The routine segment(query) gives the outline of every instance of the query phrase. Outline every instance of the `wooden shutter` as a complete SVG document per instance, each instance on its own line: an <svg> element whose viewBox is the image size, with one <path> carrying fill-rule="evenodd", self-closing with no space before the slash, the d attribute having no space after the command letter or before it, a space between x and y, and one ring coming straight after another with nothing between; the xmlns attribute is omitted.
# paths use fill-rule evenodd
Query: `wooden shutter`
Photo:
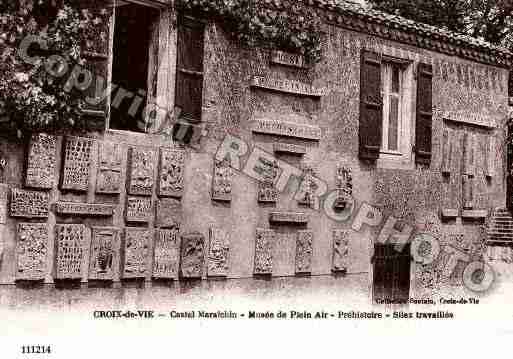
<svg viewBox="0 0 513 359"><path fill-rule="evenodd" d="M417 93L416 123L415 136L416 140L415 145L416 162L420 164L429 165L431 161L432 133L432 65L421 63L418 66Z"/></svg>
<svg viewBox="0 0 513 359"><path fill-rule="evenodd" d="M192 122L201 122L202 102L203 78L203 55L204 33L204 24L199 21L185 17L179 18L178 27L177 62L176 81L176 95L175 104L181 108L182 117Z"/></svg>
<svg viewBox="0 0 513 359"><path fill-rule="evenodd" d="M381 146L382 136L383 103L381 92L381 55L363 49L361 57L360 94L360 113L359 136L359 154L360 158L374 160L378 158Z"/></svg>
<svg viewBox="0 0 513 359"><path fill-rule="evenodd" d="M373 293L374 301L379 300L389 300L398 303L406 303L409 297L410 285L410 267L411 263L410 248L408 243L401 252L398 252L394 244L384 244L378 243L375 244L373 276Z"/></svg>

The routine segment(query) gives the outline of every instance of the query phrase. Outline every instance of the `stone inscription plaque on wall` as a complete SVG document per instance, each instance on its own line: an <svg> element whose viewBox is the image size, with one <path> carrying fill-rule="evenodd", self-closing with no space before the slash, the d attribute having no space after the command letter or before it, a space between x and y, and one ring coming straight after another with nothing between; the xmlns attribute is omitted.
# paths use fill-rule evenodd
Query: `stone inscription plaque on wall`
<svg viewBox="0 0 513 359"><path fill-rule="evenodd" d="M129 194L136 195L151 196L153 192L156 156L156 151L151 149L135 147L130 149L130 179L128 189Z"/></svg>
<svg viewBox="0 0 513 359"><path fill-rule="evenodd" d="M27 168L25 183L27 187L42 189L51 189L56 183L56 173L55 175L56 165L57 137L44 134L33 134L31 138L28 151Z"/></svg>
<svg viewBox="0 0 513 359"><path fill-rule="evenodd" d="M92 152L94 140L89 138L69 137L66 140L61 188L66 190L83 191L87 191L89 186L89 182L91 163Z"/></svg>
<svg viewBox="0 0 513 359"><path fill-rule="evenodd" d="M16 280L44 280L48 270L47 264L48 246L48 225L36 223L19 223L17 229L16 264Z"/></svg>
<svg viewBox="0 0 513 359"><path fill-rule="evenodd" d="M497 127L497 125L500 121L500 116L492 116L488 114L478 113L470 111L447 111L442 114L442 118L446 121L450 121L460 123L483 127L488 129L492 129Z"/></svg>
<svg viewBox="0 0 513 359"><path fill-rule="evenodd" d="M162 229L158 231L158 235L155 244L153 270L153 277L161 279L177 279L178 275L180 242L179 235L179 227L168 229Z"/></svg>
<svg viewBox="0 0 513 359"><path fill-rule="evenodd" d="M275 239L275 233L273 230L261 229L257 229L256 234L255 246L254 269L254 275L271 275L273 267L273 251Z"/></svg>
<svg viewBox="0 0 513 359"><path fill-rule="evenodd" d="M274 143L273 148L275 153L281 153L297 155L302 155L306 154L307 148L304 146L297 145L285 143Z"/></svg>
<svg viewBox="0 0 513 359"><path fill-rule="evenodd" d="M120 194L123 183L122 185L122 145L120 144L109 142L101 142L99 146L99 163L97 177L96 192L102 194Z"/></svg>
<svg viewBox="0 0 513 359"><path fill-rule="evenodd" d="M217 162L219 161L214 161L214 171L212 185L212 199L217 201L221 201L230 202L232 193L232 169L227 161Z"/></svg>
<svg viewBox="0 0 513 359"><path fill-rule="evenodd" d="M127 201L126 210L126 222L135 222L146 223L150 221L153 215L153 206L152 199L148 197L142 197L128 196L126 200Z"/></svg>
<svg viewBox="0 0 513 359"><path fill-rule="evenodd" d="M205 250L205 239L203 235L199 233L194 233L182 236L181 249L180 277L187 279L199 279L202 277L204 264Z"/></svg>
<svg viewBox="0 0 513 359"><path fill-rule="evenodd" d="M156 211L156 226L162 228L179 227L182 221L182 206L180 200L169 198L165 198L167 199L162 199L157 202Z"/></svg>
<svg viewBox="0 0 513 359"><path fill-rule="evenodd" d="M78 279L83 278L86 271L88 259L87 256L89 252L90 238L90 234L85 225L79 224L58 224L56 227L56 241L57 245L56 262L56 279Z"/></svg>
<svg viewBox="0 0 513 359"><path fill-rule="evenodd" d="M288 93L310 97L322 97L325 93L324 89L318 88L313 86L309 84L294 80L280 79L258 76L254 76L251 81L251 87L255 87L269 90Z"/></svg>
<svg viewBox="0 0 513 359"><path fill-rule="evenodd" d="M257 119L252 121L252 132L267 134L290 137L309 140L320 140L321 136L321 129L317 126L309 125L266 119Z"/></svg>
<svg viewBox="0 0 513 359"><path fill-rule="evenodd" d="M269 216L269 221L274 223L295 224L308 224L309 217L307 214L298 212L271 212Z"/></svg>
<svg viewBox="0 0 513 359"><path fill-rule="evenodd" d="M215 277L226 277L229 271L228 258L230 246L228 235L226 232L219 228L212 227L209 231L210 243L207 266L207 272L208 276Z"/></svg>
<svg viewBox="0 0 513 359"><path fill-rule="evenodd" d="M153 230L138 228L125 228L124 262L123 278L129 279L132 278L143 278L147 276L148 272L148 267L150 259L150 252L154 234Z"/></svg>
<svg viewBox="0 0 513 359"><path fill-rule="evenodd" d="M89 268L89 279L94 280L114 280L114 277L119 267L119 263L120 247L121 243L120 238L120 231L118 228L110 227L92 227L92 235L90 261Z"/></svg>
<svg viewBox="0 0 513 359"><path fill-rule="evenodd" d="M55 209L56 213L60 214L69 215L94 216L112 216L114 212L116 205L110 204L83 203L68 202L57 202L55 205Z"/></svg>
<svg viewBox="0 0 513 359"><path fill-rule="evenodd" d="M297 235L296 246L296 251L295 270L296 274L310 274L311 272L312 257L313 251L313 231L307 230L299 231Z"/></svg>
<svg viewBox="0 0 513 359"><path fill-rule="evenodd" d="M5 224L7 220L8 213L7 209L8 203L8 198L9 186L5 184L0 184L0 224Z"/></svg>
<svg viewBox="0 0 513 359"><path fill-rule="evenodd" d="M333 230L333 247L332 268L332 272L336 273L339 272L347 272L348 264L349 242L349 232L346 230Z"/></svg>
<svg viewBox="0 0 513 359"><path fill-rule="evenodd" d="M295 67L302 68L306 67L306 64L304 56L297 54L286 52L279 50L275 50L271 52L271 61L272 63Z"/></svg>
<svg viewBox="0 0 513 359"><path fill-rule="evenodd" d="M184 174L185 152L186 151L161 148L160 153L159 170L158 187L158 195L161 197L170 197L181 198L184 190Z"/></svg>
<svg viewBox="0 0 513 359"><path fill-rule="evenodd" d="M49 213L49 194L45 192L32 191L19 189L11 189L11 217L38 218L47 218Z"/></svg>

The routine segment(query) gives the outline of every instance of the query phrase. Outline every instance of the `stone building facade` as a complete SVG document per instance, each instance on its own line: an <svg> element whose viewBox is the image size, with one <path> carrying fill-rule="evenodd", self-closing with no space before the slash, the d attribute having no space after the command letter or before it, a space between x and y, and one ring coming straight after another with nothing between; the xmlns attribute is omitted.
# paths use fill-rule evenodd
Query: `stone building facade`
<svg viewBox="0 0 513 359"><path fill-rule="evenodd" d="M356 299L370 302L377 298L429 297L443 290L461 290L465 260L457 263L448 277L438 265L451 259L446 256L430 266L414 262L408 253L392 250L403 234L430 233L443 244L458 248L470 257L498 260L503 279L508 277L510 218L507 206L508 77L512 54L483 42L363 8L345 1L332 5L319 1L303 1L323 19L322 60L308 65L303 57L276 49L242 48L216 22L180 16L168 2L146 0L115 7L109 45L90 57L93 71L109 84L112 95L84 110L102 125L87 133L59 135L35 134L26 144L12 138L2 138L0 150L6 162L0 187L0 227L1 239L0 276L5 303L13 303L26 283L37 282L49 292L76 284L97 292L99 287L125 288L140 283L149 292L166 280L204 285L213 279L248 280L245 286L259 288L268 281L284 280L293 287L307 280L312 290L327 277ZM137 99L157 102L152 123L140 126L143 111L127 116ZM355 220L365 204L374 207L382 220L355 230ZM275 189L286 162L296 173L283 188ZM395 234L387 244L374 243L387 224ZM328 211L323 209L332 190L339 194ZM249 170L243 170L254 150L261 151ZM247 146L248 152L239 147L223 152L225 142ZM330 213L348 213L347 221L334 220ZM178 125L166 123L168 118L180 118ZM102 83L98 76L87 92ZM260 180L249 174L259 167Z"/></svg>

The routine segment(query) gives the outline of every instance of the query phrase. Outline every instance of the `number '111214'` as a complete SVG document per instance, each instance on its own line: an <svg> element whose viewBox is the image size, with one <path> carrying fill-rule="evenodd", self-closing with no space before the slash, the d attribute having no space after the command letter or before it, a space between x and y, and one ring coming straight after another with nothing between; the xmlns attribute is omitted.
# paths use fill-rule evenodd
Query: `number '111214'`
<svg viewBox="0 0 513 359"><path fill-rule="evenodd" d="M48 345L25 345L21 347L22 354L50 354L51 352L51 347Z"/></svg>

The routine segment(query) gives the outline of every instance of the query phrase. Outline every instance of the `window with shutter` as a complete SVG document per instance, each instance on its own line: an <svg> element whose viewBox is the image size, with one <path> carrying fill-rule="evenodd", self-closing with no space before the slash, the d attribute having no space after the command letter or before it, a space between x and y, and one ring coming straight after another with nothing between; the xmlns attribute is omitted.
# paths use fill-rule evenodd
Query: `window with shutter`
<svg viewBox="0 0 513 359"><path fill-rule="evenodd" d="M432 65L428 64L420 63L418 67L417 92L417 99L416 136L415 146L416 162L425 165L429 165L431 160L432 130Z"/></svg>
<svg viewBox="0 0 513 359"><path fill-rule="evenodd" d="M385 244L377 243L375 247L373 260L374 264L373 269L373 293L374 303L406 304L409 298L410 284L410 269L411 265L410 246L408 243L401 252L398 252L394 244Z"/></svg>

